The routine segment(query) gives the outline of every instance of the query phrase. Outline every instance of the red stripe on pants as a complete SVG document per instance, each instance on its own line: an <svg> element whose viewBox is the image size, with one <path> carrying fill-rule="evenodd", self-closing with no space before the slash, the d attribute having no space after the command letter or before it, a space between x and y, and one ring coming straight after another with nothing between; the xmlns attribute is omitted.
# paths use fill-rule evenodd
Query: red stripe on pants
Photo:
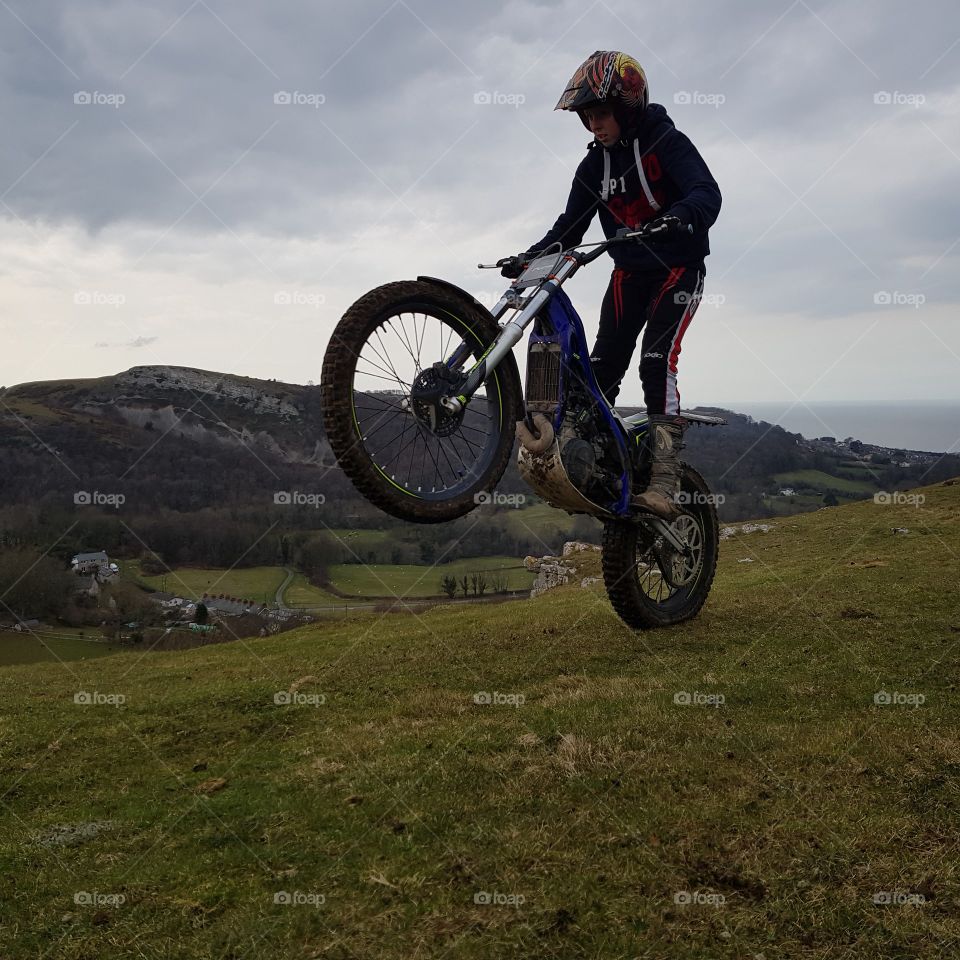
<svg viewBox="0 0 960 960"><path fill-rule="evenodd" d="M661 288L650 310L648 315L655 313L664 294L679 281L685 271L686 267L680 267L676 268L671 268L670 272L664 284Z"/></svg>

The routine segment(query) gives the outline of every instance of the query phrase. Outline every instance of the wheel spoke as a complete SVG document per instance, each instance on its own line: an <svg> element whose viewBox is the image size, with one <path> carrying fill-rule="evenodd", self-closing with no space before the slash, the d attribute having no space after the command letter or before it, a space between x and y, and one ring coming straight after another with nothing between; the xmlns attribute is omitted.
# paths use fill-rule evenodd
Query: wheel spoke
<svg viewBox="0 0 960 960"><path fill-rule="evenodd" d="M360 435L359 439L371 461L395 483L415 495L447 500L457 488L466 489L483 472L501 441L502 411L497 391L477 390L466 410L454 414L438 409L436 422L427 423L427 400L413 400L415 383L430 389L437 383L433 362L446 359L452 344L467 338L474 358L482 353L482 344L457 322L414 308L385 317L369 334L358 353L354 369L354 408ZM400 406L395 391L403 391L410 406Z"/></svg>

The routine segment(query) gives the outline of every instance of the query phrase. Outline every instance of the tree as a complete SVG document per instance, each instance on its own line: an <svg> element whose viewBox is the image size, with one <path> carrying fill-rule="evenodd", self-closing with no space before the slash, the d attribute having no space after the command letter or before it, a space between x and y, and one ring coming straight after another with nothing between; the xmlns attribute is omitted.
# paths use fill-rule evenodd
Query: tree
<svg viewBox="0 0 960 960"><path fill-rule="evenodd" d="M441 577L440 584L441 590L449 599L453 599L455 597L457 589L457 582L456 578L448 574L446 574Z"/></svg>
<svg viewBox="0 0 960 960"><path fill-rule="evenodd" d="M829 491L823 498L824 506L829 507L834 507L839 505L839 501L835 494Z"/></svg>
<svg viewBox="0 0 960 960"><path fill-rule="evenodd" d="M194 619L195 624L205 625L208 621L209 613L207 606L202 601L197 603Z"/></svg>
<svg viewBox="0 0 960 960"><path fill-rule="evenodd" d="M475 589L478 596L483 596L487 587L487 581L485 573L483 571L479 571L474 575L475 579Z"/></svg>
<svg viewBox="0 0 960 960"><path fill-rule="evenodd" d="M65 570L58 562L34 549L8 551L0 556L0 613L7 614L11 611L24 618L39 617L58 614L66 605L74 588L79 582L73 574Z"/></svg>
<svg viewBox="0 0 960 960"><path fill-rule="evenodd" d="M462 591L464 597L468 597L469 581L468 577L465 573L459 580L459 585Z"/></svg>
<svg viewBox="0 0 960 960"><path fill-rule="evenodd" d="M508 580L506 575L501 571L495 571L492 576L491 589L494 594L506 594L508 591Z"/></svg>
<svg viewBox="0 0 960 960"><path fill-rule="evenodd" d="M309 579L322 585L328 582L328 567L339 560L339 548L327 534L319 533L312 536L300 546L298 553L298 563L300 568Z"/></svg>

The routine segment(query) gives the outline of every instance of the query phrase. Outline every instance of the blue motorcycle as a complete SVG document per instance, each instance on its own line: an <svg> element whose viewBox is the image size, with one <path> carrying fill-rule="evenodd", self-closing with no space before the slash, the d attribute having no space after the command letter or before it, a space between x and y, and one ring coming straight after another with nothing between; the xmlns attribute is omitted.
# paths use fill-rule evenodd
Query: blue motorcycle
<svg viewBox="0 0 960 960"><path fill-rule="evenodd" d="M651 243L677 227L668 225L627 230L604 242L538 254L489 311L459 286L431 277L385 284L364 295L349 308L331 337L323 362L322 393L325 429L338 463L364 497L396 518L423 523L450 521L490 501L519 439L518 465L521 476L543 500L572 514L588 514L603 521L602 575L613 607L626 624L639 629L673 624L692 618L702 609L714 577L718 548L718 525L714 499L700 473L683 463L676 503L680 515L670 522L635 505L632 498L647 487L651 454L646 413L623 418L605 399L595 380L583 323L561 286L615 243ZM530 326L525 392L512 350ZM682 411L683 424L724 425L722 418ZM506 258L481 268L502 268L517 259Z"/></svg>

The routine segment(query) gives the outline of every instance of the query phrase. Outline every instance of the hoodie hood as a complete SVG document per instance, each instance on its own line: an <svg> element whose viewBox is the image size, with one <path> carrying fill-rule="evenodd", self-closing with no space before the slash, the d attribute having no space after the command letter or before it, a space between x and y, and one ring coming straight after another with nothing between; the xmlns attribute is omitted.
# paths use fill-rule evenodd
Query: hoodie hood
<svg viewBox="0 0 960 960"><path fill-rule="evenodd" d="M639 138L642 145L663 135L666 131L675 129L675 125L662 104L651 103L643 113L632 112L631 116L625 117L621 123L621 138L608 149L617 150L626 147L632 149L633 141ZM588 148L598 148L603 146L595 139L588 144Z"/></svg>

